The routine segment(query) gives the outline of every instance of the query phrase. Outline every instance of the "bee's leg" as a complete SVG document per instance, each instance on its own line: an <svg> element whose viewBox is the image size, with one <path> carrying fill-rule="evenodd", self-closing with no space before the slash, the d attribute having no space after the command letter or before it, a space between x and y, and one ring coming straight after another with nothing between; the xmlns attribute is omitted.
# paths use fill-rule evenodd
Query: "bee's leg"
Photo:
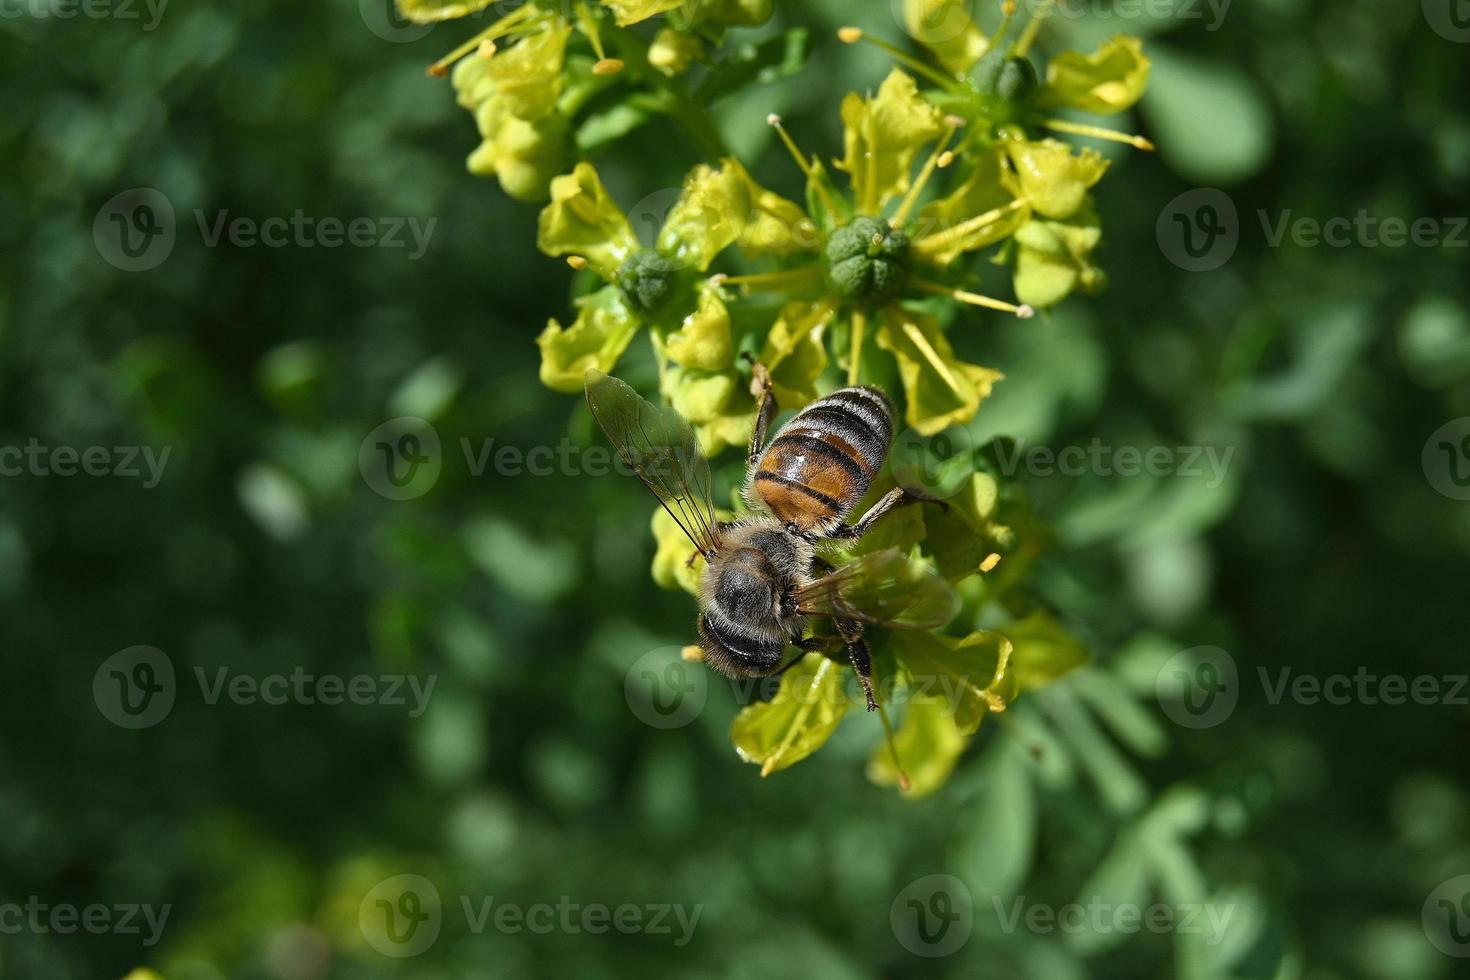
<svg viewBox="0 0 1470 980"><path fill-rule="evenodd" d="M846 645L849 657L863 687L868 711L875 711L878 707L872 682L871 658L865 642L862 638L862 627L857 623L849 620L837 619L834 622Z"/></svg>
<svg viewBox="0 0 1470 980"><path fill-rule="evenodd" d="M747 360L751 362L753 375L752 392L759 399L754 426L748 452L748 463L753 466L759 458L765 447L769 424L779 409L772 390L769 374L766 367L746 354Z"/></svg>
<svg viewBox="0 0 1470 980"><path fill-rule="evenodd" d="M918 502L921 498L910 494L902 488L896 486L870 508L857 523L849 525L840 525L827 536L838 539L858 539L869 530L877 522L897 507L907 503Z"/></svg>

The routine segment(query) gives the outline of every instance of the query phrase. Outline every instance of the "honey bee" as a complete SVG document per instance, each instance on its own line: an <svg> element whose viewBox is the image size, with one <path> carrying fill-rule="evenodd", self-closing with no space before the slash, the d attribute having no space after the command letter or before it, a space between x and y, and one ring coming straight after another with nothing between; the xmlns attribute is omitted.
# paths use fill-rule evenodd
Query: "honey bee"
<svg viewBox="0 0 1470 980"><path fill-rule="evenodd" d="M706 561L699 588L698 640L707 664L730 677L760 677L780 674L810 651L824 650L828 641L806 634L810 617L830 617L863 686L869 711L876 710L869 651L863 639L864 626L927 630L945 625L959 610L958 596L943 578L895 548L871 552L836 568L816 554L819 541L858 539L894 508L919 498L898 487L888 492L854 523L847 523L886 460L893 429L893 413L885 394L873 387L844 387L805 407L765 441L777 408L766 371L757 363L755 376L760 398L750 445L743 497L751 513L735 521L719 522L713 505L711 470L692 429L675 411L650 404L623 382L591 369L585 379L586 394L595 419L622 458L661 503ZM782 665L788 644L799 648L796 658Z"/></svg>

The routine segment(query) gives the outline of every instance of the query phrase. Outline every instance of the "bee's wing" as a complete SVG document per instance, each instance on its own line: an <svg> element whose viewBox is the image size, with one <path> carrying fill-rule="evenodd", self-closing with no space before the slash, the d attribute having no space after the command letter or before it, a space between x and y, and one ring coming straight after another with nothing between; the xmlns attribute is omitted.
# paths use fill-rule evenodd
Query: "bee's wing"
<svg viewBox="0 0 1470 980"><path fill-rule="evenodd" d="M798 588L795 596L798 610L801 614L828 616L892 628L920 630L938 628L948 623L959 611L960 599L944 578L922 563L911 561L907 555L896 549L886 549L858 557L830 574Z"/></svg>
<svg viewBox="0 0 1470 980"><path fill-rule="evenodd" d="M702 554L708 556L719 547L719 530L712 500L712 478L709 463L701 453L695 432L676 411L650 404L623 381L592 369L585 376L586 396L594 417L622 459L631 467Z"/></svg>

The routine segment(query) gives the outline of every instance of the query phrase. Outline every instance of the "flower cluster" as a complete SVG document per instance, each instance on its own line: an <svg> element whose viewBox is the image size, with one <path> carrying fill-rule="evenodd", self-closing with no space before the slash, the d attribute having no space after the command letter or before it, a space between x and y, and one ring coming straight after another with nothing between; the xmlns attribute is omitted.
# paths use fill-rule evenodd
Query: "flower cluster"
<svg viewBox="0 0 1470 980"><path fill-rule="evenodd" d="M684 92L665 83L707 56L707 45L717 44L726 28L758 26L770 18L774 0L526 0L429 67L430 75L445 75L453 66L453 83L459 103L473 113L482 142L468 158L468 170L479 176L497 176L507 194L525 201L544 201L552 177L564 171L577 151L586 151L659 113L675 115L696 129L696 138L707 137ZM427 23L466 17L486 11L496 0L397 0L401 13L412 22ZM640 90L639 100L619 102L612 118L596 112L598 104L624 85ZM628 28L662 15L669 21L650 41Z"/></svg>
<svg viewBox="0 0 1470 980"><path fill-rule="evenodd" d="M612 372L639 332L646 330L657 359L661 395L693 429L708 457L749 440L758 406L751 364L759 363L782 410L798 409L843 383L876 385L900 398L905 428L923 439L972 420L1002 374L961 358L950 338L986 312L1023 320L1105 282L1094 256L1102 235L1091 193L1109 166L1102 154L1048 136L1067 133L1150 148L1147 141L1059 115L1119 113L1138 101L1150 70L1138 38L1116 37L1092 53L1060 52L1039 69L1031 56L1043 16L1014 29L1014 2L1004 0L1001 26L987 37L958 0L902 0L903 17L927 60L850 27L838 32L843 42L876 44L898 63L874 90L841 100L842 152L828 163L802 150L778 116L767 118L805 183L800 203L763 186L709 134L708 89L742 85L750 71L723 73L723 31L769 18L771 0L528 0L435 66L452 72L459 101L474 112L483 142L469 159L472 172L496 175L513 196L542 200L537 246L580 271L576 315L568 325L552 318L538 338L542 382L558 391L581 392L588 370ZM902 722L871 760L871 778L922 793L941 784L984 717L1079 664L1085 653L1029 593L1026 573L1048 539L1016 490L975 457L963 460L942 502L903 507L856 543L822 545L822 557L836 567L869 550L896 548L950 581L964 602L956 622L943 631L878 632L871 637L876 675L904 691ZM731 736L739 753L769 773L805 758L829 737L852 700L838 661L814 652L784 674L774 698L754 701L741 712ZM588 158L641 116L667 114L708 153L688 174L652 240L642 241ZM658 511L653 576L660 585L696 593L704 560L671 517ZM408 17L429 20L475 13L489 0L398 0ZM987 296L979 287L982 257L1008 271L1010 297ZM793 71L790 35L756 58ZM870 490L870 501L906 480L897 464ZM652 37L626 28L658 15L667 19ZM588 112L619 84L617 113ZM684 74L698 61L707 69L697 91ZM738 517L744 504L738 495L722 519Z"/></svg>

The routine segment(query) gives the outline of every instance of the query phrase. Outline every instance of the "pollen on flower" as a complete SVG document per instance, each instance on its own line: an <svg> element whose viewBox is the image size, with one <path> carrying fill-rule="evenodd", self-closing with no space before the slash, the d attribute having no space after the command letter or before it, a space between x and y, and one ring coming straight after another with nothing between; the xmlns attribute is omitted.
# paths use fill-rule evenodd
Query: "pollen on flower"
<svg viewBox="0 0 1470 980"><path fill-rule="evenodd" d="M445 77L448 73L448 67L441 63L435 63L428 66L425 73L430 77L441 78Z"/></svg>
<svg viewBox="0 0 1470 980"><path fill-rule="evenodd" d="M1035 309L1028 304L1022 304L1016 308L1016 316L1020 319L1030 319L1034 317L1035 313Z"/></svg>
<svg viewBox="0 0 1470 980"><path fill-rule="evenodd" d="M626 66L624 60L613 58L602 58L594 64L592 70L595 75L603 76L607 76L615 74L619 72Z"/></svg>
<svg viewBox="0 0 1470 980"><path fill-rule="evenodd" d="M979 567L982 573L987 573L991 571L1000 563L1002 556L998 553L991 553L982 561Z"/></svg>
<svg viewBox="0 0 1470 980"><path fill-rule="evenodd" d="M478 57L485 59L489 59L493 57L497 51L497 45L493 39L485 39L480 44L477 50Z"/></svg>
<svg viewBox="0 0 1470 980"><path fill-rule="evenodd" d="M573 269L579 271L583 270L588 266L588 262L584 257L577 255L569 255L566 260L568 265Z"/></svg>
<svg viewBox="0 0 1470 980"><path fill-rule="evenodd" d="M940 154L937 160L937 166L942 169L951 165L955 158L955 154L951 151L946 150Z"/></svg>
<svg viewBox="0 0 1470 980"><path fill-rule="evenodd" d="M862 29L852 26L847 26L839 29L838 36L841 41L847 44L853 44L859 42L864 37L864 33Z"/></svg>
<svg viewBox="0 0 1470 980"><path fill-rule="evenodd" d="M774 127L780 126L782 122L782 118L779 114L772 112L767 115L766 120L767 125Z"/></svg>

